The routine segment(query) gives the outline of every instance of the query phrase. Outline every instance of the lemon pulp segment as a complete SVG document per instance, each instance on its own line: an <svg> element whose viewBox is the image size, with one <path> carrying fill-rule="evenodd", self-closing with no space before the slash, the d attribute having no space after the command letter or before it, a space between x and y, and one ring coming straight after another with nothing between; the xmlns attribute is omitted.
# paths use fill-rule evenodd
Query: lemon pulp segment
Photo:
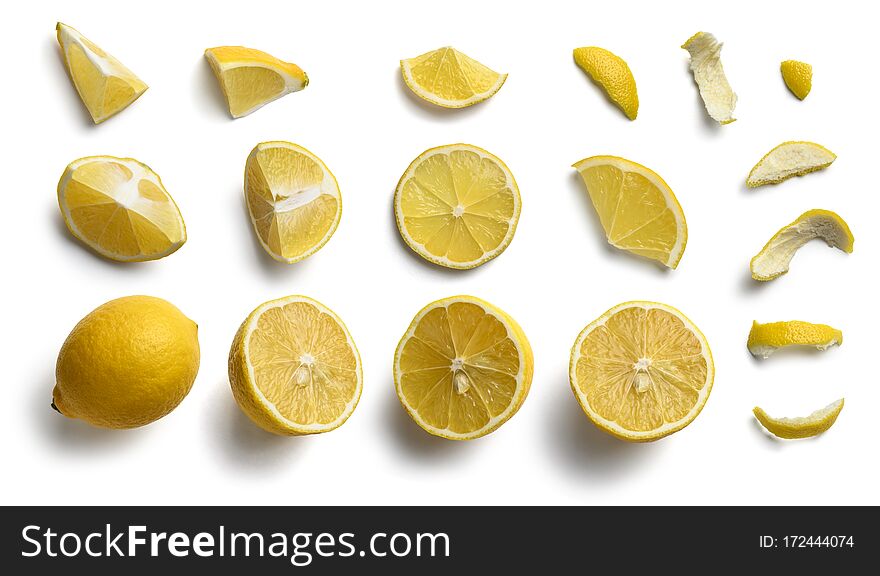
<svg viewBox="0 0 880 576"><path fill-rule="evenodd" d="M801 141L789 141L778 145L765 155L752 169L747 179L747 186L752 187L757 187L768 184L775 184L792 177L805 175L829 167L836 159L836 154L816 143Z"/></svg>
<svg viewBox="0 0 880 576"><path fill-rule="evenodd" d="M406 85L417 95L423 99L436 105L447 108L462 108L484 101L498 92L508 76L496 72L452 47L444 47L410 59L401 60L401 72Z"/></svg>
<svg viewBox="0 0 880 576"><path fill-rule="evenodd" d="M786 321L767 323L762 324L754 321L748 339L747 346L751 354L757 357L766 358L778 349L787 346L810 346L822 350L842 344L843 337L841 331L825 324L817 324L801 321Z"/></svg>
<svg viewBox="0 0 880 576"><path fill-rule="evenodd" d="M618 106L630 120L634 120L638 115L639 102L635 79L628 65L623 59L609 51L598 47L582 47L574 49L573 54L576 64L605 91L608 98Z"/></svg>
<svg viewBox="0 0 880 576"><path fill-rule="evenodd" d="M734 122L733 112L737 102L737 98L728 81L720 59L720 53L723 45L712 34L704 32L698 32L684 43L681 47L687 50L690 56L690 67L707 112L711 118L723 125Z"/></svg>
<svg viewBox="0 0 880 576"><path fill-rule="evenodd" d="M796 439L812 437L827 431L836 421L844 405L844 399L842 398L804 417L785 417L775 418L770 416L761 408L756 406L753 410L753 414L763 427L777 437L785 439Z"/></svg>

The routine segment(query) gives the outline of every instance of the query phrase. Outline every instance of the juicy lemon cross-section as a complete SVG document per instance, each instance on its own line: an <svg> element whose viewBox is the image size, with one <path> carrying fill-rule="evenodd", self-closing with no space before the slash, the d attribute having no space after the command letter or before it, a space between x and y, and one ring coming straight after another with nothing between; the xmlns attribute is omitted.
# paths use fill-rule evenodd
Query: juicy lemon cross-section
<svg viewBox="0 0 880 576"><path fill-rule="evenodd" d="M765 155L752 169L747 178L747 186L752 188L770 184L776 184L793 177L801 176L824 169L831 165L837 158L835 154L821 145L812 142L800 141L787 141L777 146Z"/></svg>
<svg viewBox="0 0 880 576"><path fill-rule="evenodd" d="M712 34L704 32L698 32L684 43L681 48L687 50L690 56L690 68L707 112L710 117L722 125L734 122L733 112L737 102L737 98L728 81L719 56L723 45Z"/></svg>
<svg viewBox="0 0 880 576"><path fill-rule="evenodd" d="M644 166L622 158L611 156L596 156L579 161L573 165L582 177L609 243L617 248L657 261L670 268L676 268L682 258L687 242L687 226L684 213L673 192L660 176Z"/></svg>
<svg viewBox="0 0 880 576"><path fill-rule="evenodd" d="M811 91L813 70L811 64L793 60L786 60L781 63L780 69L784 82L790 91L800 100L804 100Z"/></svg>
<svg viewBox="0 0 880 576"><path fill-rule="evenodd" d="M484 436L497 429L516 413L524 401L529 390L534 368L532 351L524 332L510 316L493 305L472 296L455 296L431 303L418 313L400 341L395 354L393 370L396 389L400 402L416 423L430 434L454 440L467 440Z"/></svg>
<svg viewBox="0 0 880 576"><path fill-rule="evenodd" d="M463 108L486 100L499 91L508 76L496 72L452 47L444 47L413 58L401 60L400 65L404 82L419 97L433 104L447 108Z"/></svg>
<svg viewBox="0 0 880 576"><path fill-rule="evenodd" d="M763 427L775 436L784 439L798 439L816 436L828 430L836 421L844 406L844 399L841 398L818 410L805 417L771 417L761 408L756 406L753 410L754 416Z"/></svg>
<svg viewBox="0 0 880 576"><path fill-rule="evenodd" d="M519 190L511 172L499 158L483 149L467 144L452 144L427 150L412 162L399 181L394 198L394 210L398 228L407 245L426 260L448 268L469 269L481 265L502 253L510 243L516 229L521 207Z"/></svg>
<svg viewBox="0 0 880 576"><path fill-rule="evenodd" d="M56 27L58 40L65 66L80 97L96 125L102 122L125 109L136 100L147 90L148 86L118 60L104 51L73 28L59 22Z"/></svg>
<svg viewBox="0 0 880 576"><path fill-rule="evenodd" d="M302 90L308 85L309 80L304 71L296 64L285 62L271 55L256 49L237 46L224 46L206 49L205 54L219 83L230 113L234 119L251 114L263 106L290 93Z"/></svg>
<svg viewBox="0 0 880 576"><path fill-rule="evenodd" d="M236 334L229 355L228 371L233 394L241 409L261 428L278 435L302 435L326 432L341 426L353 412L361 395L363 378L360 356L350 333L340 318L323 304L304 296L290 296L263 303L247 317Z"/></svg>
<svg viewBox="0 0 880 576"><path fill-rule="evenodd" d="M585 328L575 341L570 358L570 382L574 393L586 415L602 430L624 440L640 442L657 440L682 429L693 421L704 407L712 388L714 377L714 364L707 340L696 326L679 311L665 304L635 301L615 306Z"/></svg>
<svg viewBox="0 0 880 576"><path fill-rule="evenodd" d="M787 273L792 259L798 250L806 243L816 238L824 240L829 247L837 248L847 253L853 252L854 238L846 222L837 214L828 210L814 209L804 213L793 222L780 229L751 261L750 266L752 277L759 281L769 281Z"/></svg>
<svg viewBox="0 0 880 576"><path fill-rule="evenodd" d="M576 64L595 82L603 88L610 100L618 106L630 120L635 120L638 114L639 102L635 79L628 65L623 59L609 51L598 47L583 47L574 49L573 54Z"/></svg>
<svg viewBox="0 0 880 576"><path fill-rule="evenodd" d="M72 234L99 254L113 260L125 262L155 260L173 253L186 242L186 232L184 222L177 206L164 187L158 175L146 165L134 159L108 156L95 156L78 159L67 166L58 184L58 202L65 223Z"/></svg>
<svg viewBox="0 0 880 576"><path fill-rule="evenodd" d="M301 146L286 142L277 141L260 143L251 152L246 162L244 191L251 221L261 245L276 260L287 263L297 262L311 255L324 246L336 230L341 219L342 205L341 195L335 177L319 158Z"/></svg>
<svg viewBox="0 0 880 576"><path fill-rule="evenodd" d="M788 346L805 346L814 347L819 350L825 350L833 346L841 345L843 340L842 332L828 325L811 323L802 321L786 321L767 323L762 324L754 321L748 337L747 346L751 354L756 357L767 358L780 348Z"/></svg>

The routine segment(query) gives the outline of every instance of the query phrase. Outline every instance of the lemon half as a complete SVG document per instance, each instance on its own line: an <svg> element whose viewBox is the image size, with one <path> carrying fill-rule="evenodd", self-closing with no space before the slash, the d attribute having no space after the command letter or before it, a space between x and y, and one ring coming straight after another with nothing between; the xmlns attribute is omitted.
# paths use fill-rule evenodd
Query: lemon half
<svg viewBox="0 0 880 576"><path fill-rule="evenodd" d="M498 92L507 78L507 74L500 74L496 72L452 47L444 47L413 58L401 60L400 65L403 78L407 86L419 97L433 104L447 108L463 108L486 100Z"/></svg>

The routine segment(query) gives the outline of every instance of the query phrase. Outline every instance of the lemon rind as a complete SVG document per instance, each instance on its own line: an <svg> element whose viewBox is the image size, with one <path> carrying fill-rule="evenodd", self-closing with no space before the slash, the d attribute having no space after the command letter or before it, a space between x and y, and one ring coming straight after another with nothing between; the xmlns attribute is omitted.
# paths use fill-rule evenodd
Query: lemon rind
<svg viewBox="0 0 880 576"><path fill-rule="evenodd" d="M573 49L573 57L577 66L590 78L590 80L600 88L608 100L612 102L631 122L637 119L639 107L639 103L637 86L634 75L625 60L616 54L607 49L595 46L587 46ZM608 55L610 59L619 69L627 80L631 83L635 101L634 110L627 110L628 106L620 99L612 95L608 86L611 83L606 75L601 73L603 70L590 71L578 61L578 51L585 51L587 50L599 50Z"/></svg>
<svg viewBox="0 0 880 576"><path fill-rule="evenodd" d="M844 398L841 398L819 409L804 417L783 417L775 418L768 415L762 408L755 406L753 412L756 419L769 433L778 438L789 440L814 437L827 431L835 424L844 406Z"/></svg>
<svg viewBox="0 0 880 576"><path fill-rule="evenodd" d="M727 125L736 121L733 115L738 99L726 76L720 56L720 52L723 46L712 33L700 31L692 36L680 47L688 51L690 59L689 66L696 84L707 115L721 125ZM694 54L691 50L691 45L698 40L708 36L710 42L714 42L717 53L715 57L718 75L714 83L705 73L705 71L694 66ZM713 88L725 93L721 96L730 101L722 110L715 110L715 115L710 109L710 105L707 97ZM717 104L713 104L714 109Z"/></svg>
<svg viewBox="0 0 880 576"><path fill-rule="evenodd" d="M843 344L843 336L841 331L825 324L817 324L801 321L776 322L763 324L753 320L747 343L747 348L752 355L758 358L766 359L779 349L786 347L799 347L814 348L820 351L824 351ZM827 339L812 338L804 339L794 339L787 331L783 335L783 340L776 343L770 343L768 339L761 336L760 331L769 325L784 325L785 329L789 328L792 324L796 324L813 329L815 333L822 331L830 332L831 337Z"/></svg>
<svg viewBox="0 0 880 576"><path fill-rule="evenodd" d="M505 83L508 76L508 73L499 73L492 70L498 77L494 85L486 91L480 93L476 93L467 99L453 100L438 97L430 91L424 88L413 78L410 62L416 58L400 60L400 66L403 79L408 88L417 96L430 103L448 109L459 109L471 106L486 101L497 93ZM452 49L450 46L445 48Z"/></svg>
<svg viewBox="0 0 880 576"><path fill-rule="evenodd" d="M830 166L837 158L836 154L823 146L814 142L806 141L786 141L776 146L764 155L753 167L750 171L746 181L747 187L751 188L755 188L767 185L775 185L791 178L798 177L822 170ZM831 159L827 162L806 167L792 172L779 174L777 177L760 180L753 180L753 175L772 154L781 148L796 145L802 145L812 147L820 150L830 155Z"/></svg>

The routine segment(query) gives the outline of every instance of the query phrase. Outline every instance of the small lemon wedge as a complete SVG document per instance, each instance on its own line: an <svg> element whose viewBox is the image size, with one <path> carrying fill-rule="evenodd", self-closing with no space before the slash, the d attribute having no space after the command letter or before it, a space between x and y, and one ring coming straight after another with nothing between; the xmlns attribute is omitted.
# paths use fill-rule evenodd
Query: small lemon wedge
<svg viewBox="0 0 880 576"><path fill-rule="evenodd" d="M842 344L843 338L841 331L825 324L816 324L800 321L784 321L761 324L754 320L748 339L747 346L752 355L761 358L767 358L779 348L789 346L808 346L823 350Z"/></svg>
<svg viewBox="0 0 880 576"><path fill-rule="evenodd" d="M496 94L507 79L507 74L500 74L453 48L447 46L400 62L402 75L405 83L419 97L433 104L447 108L463 108L486 100Z"/></svg>
<svg viewBox="0 0 880 576"><path fill-rule="evenodd" d="M635 120L638 114L639 102L635 79L628 65L623 59L609 51L598 47L582 47L574 49L573 54L576 64L597 84L604 90L609 99L617 105L630 120Z"/></svg>
<svg viewBox="0 0 880 576"><path fill-rule="evenodd" d="M811 91L812 83L812 67L810 64L793 60L787 60L782 62L780 68L783 79L789 90L800 100L804 100Z"/></svg>
<svg viewBox="0 0 880 576"><path fill-rule="evenodd" d="M751 170L746 181L748 187L753 188L769 184L776 184L793 177L805 175L826 168L832 164L837 158L835 154L821 145L812 142L802 141L788 141L778 145L765 155Z"/></svg>
<svg viewBox="0 0 880 576"><path fill-rule="evenodd" d="M259 50L237 46L225 46L206 49L205 55L219 83L227 104L229 111L233 118L239 118L250 114L267 104L290 93L302 90L307 86L309 81L305 72L297 65L283 61Z"/></svg>
<svg viewBox="0 0 880 576"><path fill-rule="evenodd" d="M64 63L78 93L95 124L99 124L123 110L135 101L147 90L148 86L118 60L104 51L73 28L59 22L56 27L58 41L61 48Z"/></svg>
<svg viewBox="0 0 880 576"><path fill-rule="evenodd" d="M737 101L737 96L733 91L726 77L720 58L720 53L723 45L710 33L698 32L684 43L681 47L690 53L690 68L709 116L723 125L734 122L733 112Z"/></svg>
<svg viewBox="0 0 880 576"><path fill-rule="evenodd" d="M798 439L816 436L828 430L836 421L844 406L844 399L842 398L816 411L805 417L787 417L775 418L770 416L761 408L756 406L753 410L753 414L763 427L776 436L783 439Z"/></svg>
<svg viewBox="0 0 880 576"><path fill-rule="evenodd" d="M846 222L837 214L828 210L814 209L804 213L793 222L778 231L751 261L750 265L752 277L756 280L763 281L772 280L788 272L790 263L798 249L811 240L819 238L825 241L829 247L837 248L847 253L853 252L854 238Z"/></svg>

